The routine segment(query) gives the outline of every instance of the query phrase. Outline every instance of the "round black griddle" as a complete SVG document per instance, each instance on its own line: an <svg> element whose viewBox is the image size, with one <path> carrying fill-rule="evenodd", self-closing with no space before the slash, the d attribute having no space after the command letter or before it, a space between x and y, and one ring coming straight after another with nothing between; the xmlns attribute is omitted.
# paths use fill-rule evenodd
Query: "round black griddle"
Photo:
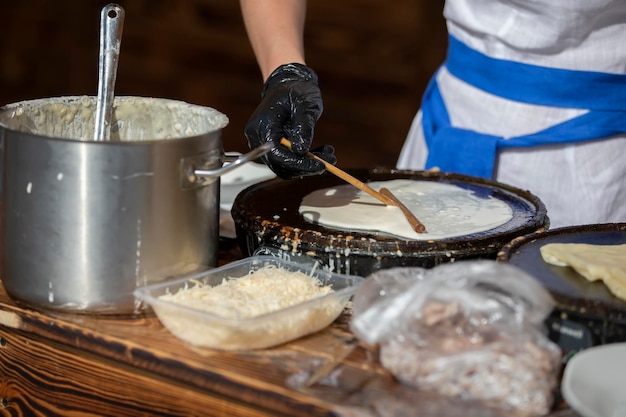
<svg viewBox="0 0 626 417"><path fill-rule="evenodd" d="M379 269L397 266L414 266L431 267L441 263L459 259L478 258L495 258L501 247L516 237L547 228L548 222L545 206L537 197L528 192L495 182L467 176L437 172L394 170L350 170L352 175L364 182L404 179L444 182L471 190L481 196L499 198L511 207L514 216L509 222L496 228L480 233L447 239L416 241L383 234L352 230L337 230L307 221L299 213L299 206L305 196L316 190L344 184L343 180L329 174L297 180L274 179L251 186L241 192L236 198L231 211L235 224L238 241L244 254L271 254L291 259L302 257L313 259L339 272L366 276Z"/></svg>
<svg viewBox="0 0 626 417"><path fill-rule="evenodd" d="M527 272L538 280L550 291L556 303L556 309L550 321L551 338L572 352L589 346L626 340L626 302L614 296L602 282L591 282L569 267L561 267L548 264L541 258L540 247L550 243L581 243L601 245L609 245L626 244L626 223L612 223L567 227L546 231L536 232L516 239L505 245L497 256L497 260L507 262L516 266Z"/></svg>

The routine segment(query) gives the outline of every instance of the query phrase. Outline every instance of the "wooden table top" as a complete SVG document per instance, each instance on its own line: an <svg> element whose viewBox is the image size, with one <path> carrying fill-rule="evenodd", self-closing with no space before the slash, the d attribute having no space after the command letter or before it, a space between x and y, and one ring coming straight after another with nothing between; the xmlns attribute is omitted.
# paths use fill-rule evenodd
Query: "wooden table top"
<svg viewBox="0 0 626 417"><path fill-rule="evenodd" d="M15 411L12 415L29 415L27 408L46 410L42 415L65 415L62 407L72 404L84 416L97 409L96 415L159 415L332 416L359 416L441 415L444 409L446 415L496 415L487 410L417 392L399 384L379 365L375 354L360 346L348 329L349 310L323 331L274 348L247 352L225 352L195 348L181 341L168 332L155 316L148 314L138 317L101 316L37 311L23 307L11 300L0 285L0 415L3 408ZM556 412L559 416L576 415L565 409Z"/></svg>

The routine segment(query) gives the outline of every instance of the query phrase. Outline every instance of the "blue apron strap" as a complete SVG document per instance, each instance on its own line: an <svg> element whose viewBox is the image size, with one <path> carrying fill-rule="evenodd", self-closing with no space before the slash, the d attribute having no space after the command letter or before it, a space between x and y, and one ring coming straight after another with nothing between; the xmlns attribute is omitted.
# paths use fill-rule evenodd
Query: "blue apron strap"
<svg viewBox="0 0 626 417"><path fill-rule="evenodd" d="M470 130L452 127L449 118L448 113L436 82L436 75L431 80L426 90L422 103L422 125L428 150L426 165L427 170L436 167L446 172L452 172L486 178L490 178L492 174L496 152L496 145L499 138L491 135L484 135Z"/></svg>
<svg viewBox="0 0 626 417"><path fill-rule="evenodd" d="M449 36L448 53L445 65L449 72L461 80L482 90L510 100L538 105L596 110L626 111L626 75L587 71L580 71L551 68L492 58L472 49L452 36Z"/></svg>
<svg viewBox="0 0 626 417"><path fill-rule="evenodd" d="M449 62L454 61L454 75L467 82L475 81L488 92L512 100L535 104L588 109L592 106L596 108L582 115L536 133L507 139L451 126L448 113L436 81L436 74L431 80L422 99L422 122L425 138L429 151L426 168L438 167L442 170L491 179L498 149L509 147L535 146L583 141L609 137L626 132L626 76L554 69L538 67L490 58L468 48L452 37L452 47L446 66L450 71ZM599 82L598 89L603 92L606 80L617 83L611 89L625 92L619 101L613 93L605 97L595 94L586 95L585 91L596 91L594 82ZM559 86L555 87L550 74L556 74ZM481 75L477 62L482 65L486 76ZM462 61L467 69L466 73L459 65ZM509 77L520 77L520 83ZM491 65L495 65L497 72L493 73ZM531 75L524 75L524 70L529 70ZM501 78L501 71L508 75ZM562 88L563 83L570 88ZM451 58L458 53L462 55Z"/></svg>

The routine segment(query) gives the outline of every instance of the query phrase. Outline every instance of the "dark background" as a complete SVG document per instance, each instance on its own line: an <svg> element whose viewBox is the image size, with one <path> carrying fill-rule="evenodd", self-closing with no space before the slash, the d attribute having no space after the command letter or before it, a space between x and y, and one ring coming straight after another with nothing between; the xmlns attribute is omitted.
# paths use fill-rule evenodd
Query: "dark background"
<svg viewBox="0 0 626 417"><path fill-rule="evenodd" d="M445 57L446 35L442 12L443 2L428 0L309 0L305 39L308 64L318 72L325 104L325 111L316 128L315 145L329 143L335 145L341 168L371 167L390 167L394 165L429 78ZM259 100L262 80L244 29L237 0L119 0L126 13L115 94L171 98L216 108L230 117L230 124L223 132L225 151L247 151L242 129ZM30 99L69 95L97 95L99 18L101 8L111 1L83 0L21 0L3 3L0 45L0 105Z"/></svg>

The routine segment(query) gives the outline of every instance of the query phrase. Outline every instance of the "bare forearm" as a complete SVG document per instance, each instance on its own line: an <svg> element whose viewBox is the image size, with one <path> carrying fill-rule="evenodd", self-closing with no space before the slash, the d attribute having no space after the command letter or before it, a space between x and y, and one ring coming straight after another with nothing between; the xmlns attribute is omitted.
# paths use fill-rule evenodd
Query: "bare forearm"
<svg viewBox="0 0 626 417"><path fill-rule="evenodd" d="M246 29L264 80L268 77L273 70L282 64L291 63L304 63L303 31L306 11L306 0L239 0Z"/></svg>

